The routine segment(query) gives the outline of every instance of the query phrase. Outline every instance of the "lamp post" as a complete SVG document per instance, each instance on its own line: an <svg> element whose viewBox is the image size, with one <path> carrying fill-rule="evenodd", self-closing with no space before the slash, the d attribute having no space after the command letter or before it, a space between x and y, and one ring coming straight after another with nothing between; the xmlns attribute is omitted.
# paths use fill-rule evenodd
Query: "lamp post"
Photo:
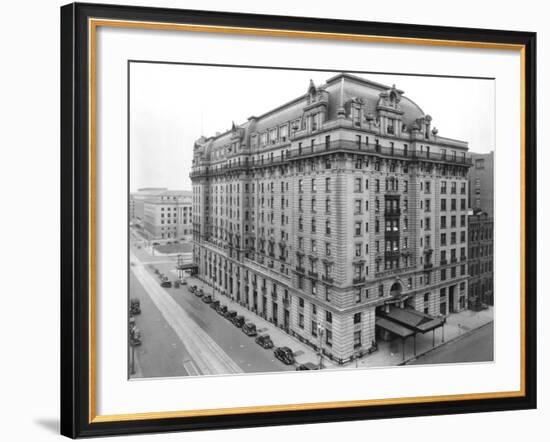
<svg viewBox="0 0 550 442"><path fill-rule="evenodd" d="M318 325L319 343L319 369L321 370L323 367L322 363L323 359L323 342L324 328L320 325Z"/></svg>

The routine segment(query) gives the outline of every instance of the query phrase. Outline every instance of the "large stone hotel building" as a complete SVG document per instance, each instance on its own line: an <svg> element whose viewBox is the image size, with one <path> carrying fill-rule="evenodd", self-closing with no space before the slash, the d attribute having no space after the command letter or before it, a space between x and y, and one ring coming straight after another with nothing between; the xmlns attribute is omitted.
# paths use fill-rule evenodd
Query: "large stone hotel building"
<svg viewBox="0 0 550 442"><path fill-rule="evenodd" d="M220 291L308 344L318 348L337 362L346 362L381 339L401 333L400 319L423 332L441 325L441 317L467 307L467 173L471 163L466 142L440 136L431 123L431 117L400 90L347 74L338 74L319 87L310 82L304 95L216 136L195 141L192 171L194 257L200 277Z"/></svg>

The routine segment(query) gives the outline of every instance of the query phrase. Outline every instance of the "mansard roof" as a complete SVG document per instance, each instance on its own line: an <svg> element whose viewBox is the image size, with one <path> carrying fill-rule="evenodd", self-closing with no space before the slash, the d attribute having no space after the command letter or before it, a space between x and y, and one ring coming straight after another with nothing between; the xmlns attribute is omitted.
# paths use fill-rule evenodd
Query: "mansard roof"
<svg viewBox="0 0 550 442"><path fill-rule="evenodd" d="M328 107L327 120L333 120L337 118L337 110L352 100L361 100L368 113L376 115L380 94L392 90L397 91L400 95L399 105L402 112L403 123L410 127L419 119L426 116L420 107L410 99L404 96L402 90L346 73L340 73L328 79L324 85L316 86L310 81L306 93L257 117L250 117L248 121L240 125L236 125L231 129L206 140L206 146L209 153L223 148L231 142L232 131L235 127L243 129L245 139L252 133L261 133L288 122L302 117L303 111L307 103L309 93L323 90L328 93Z"/></svg>

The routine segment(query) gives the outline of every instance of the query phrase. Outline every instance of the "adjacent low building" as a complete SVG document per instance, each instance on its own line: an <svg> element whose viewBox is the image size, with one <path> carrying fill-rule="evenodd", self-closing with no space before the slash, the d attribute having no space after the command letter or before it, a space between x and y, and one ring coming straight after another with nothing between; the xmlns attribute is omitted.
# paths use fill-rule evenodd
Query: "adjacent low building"
<svg viewBox="0 0 550 442"><path fill-rule="evenodd" d="M196 140L192 168L194 258L200 278L234 300L342 364L367 350L379 339L405 338L411 334L426 333L441 325L443 316L467 308L468 169L471 165L467 142L440 136L430 117L401 90L347 74L338 74L319 87L310 82L305 94L260 116L255 116L221 134Z"/></svg>
<svg viewBox="0 0 550 442"><path fill-rule="evenodd" d="M140 227L149 239L154 240L187 239L192 233L192 192L188 191L169 190L165 188L144 188L130 195L130 219L136 226Z"/></svg>

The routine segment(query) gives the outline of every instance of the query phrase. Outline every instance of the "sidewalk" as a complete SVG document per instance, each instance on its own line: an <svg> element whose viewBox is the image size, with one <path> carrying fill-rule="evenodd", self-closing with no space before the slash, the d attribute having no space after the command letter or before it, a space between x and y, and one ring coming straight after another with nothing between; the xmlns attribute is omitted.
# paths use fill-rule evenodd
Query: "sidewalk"
<svg viewBox="0 0 550 442"><path fill-rule="evenodd" d="M318 353L308 346L279 328L272 323L262 318L241 305L227 296L223 296L217 292L214 298L228 307L229 310L235 310L238 315L244 316L246 320L255 324L257 328L258 334L268 334L276 347L288 346L293 352L298 365L308 362L319 364L319 357ZM204 290L206 295L212 295L212 288L204 282L195 277L188 277L187 282L189 286L196 285ZM323 368L338 368L339 366L325 356L323 356Z"/></svg>
<svg viewBox="0 0 550 442"><path fill-rule="evenodd" d="M493 307L489 307L488 309L477 312L467 310L449 315L443 328L435 330L435 347L432 346L433 332L429 332L424 335L420 334L416 335L416 356L414 356L414 343L412 337L407 338L405 345L405 361L403 361L403 350L400 338L389 342L378 340L378 351L370 355L365 356L359 360L347 364L343 367L349 368L362 367L377 367L401 365L433 349L441 346L467 333L485 325L493 321Z"/></svg>
<svg viewBox="0 0 550 442"><path fill-rule="evenodd" d="M362 368L392 366L398 366L427 352L432 350L493 321L493 307L479 312L467 310L449 315L443 329L439 328L435 332L435 340L431 331L423 335L419 333L416 337L416 356L414 356L414 344L412 336L406 339L405 346L405 360L403 360L403 350L401 340L395 339L389 342L378 340L378 351L343 365L339 365L327 358L323 357L323 367L331 369ZM293 350L297 363L313 362L318 365L319 357L317 352L268 321L257 315L226 296L216 293L215 299L226 305L231 310L235 310L238 315L243 315L247 321L253 322L257 327L259 334L269 334L276 347L287 346ZM204 290L205 294L212 294L212 288L204 282L195 277L188 277L186 282L190 285L196 285ZM436 346L431 346L434 338Z"/></svg>

